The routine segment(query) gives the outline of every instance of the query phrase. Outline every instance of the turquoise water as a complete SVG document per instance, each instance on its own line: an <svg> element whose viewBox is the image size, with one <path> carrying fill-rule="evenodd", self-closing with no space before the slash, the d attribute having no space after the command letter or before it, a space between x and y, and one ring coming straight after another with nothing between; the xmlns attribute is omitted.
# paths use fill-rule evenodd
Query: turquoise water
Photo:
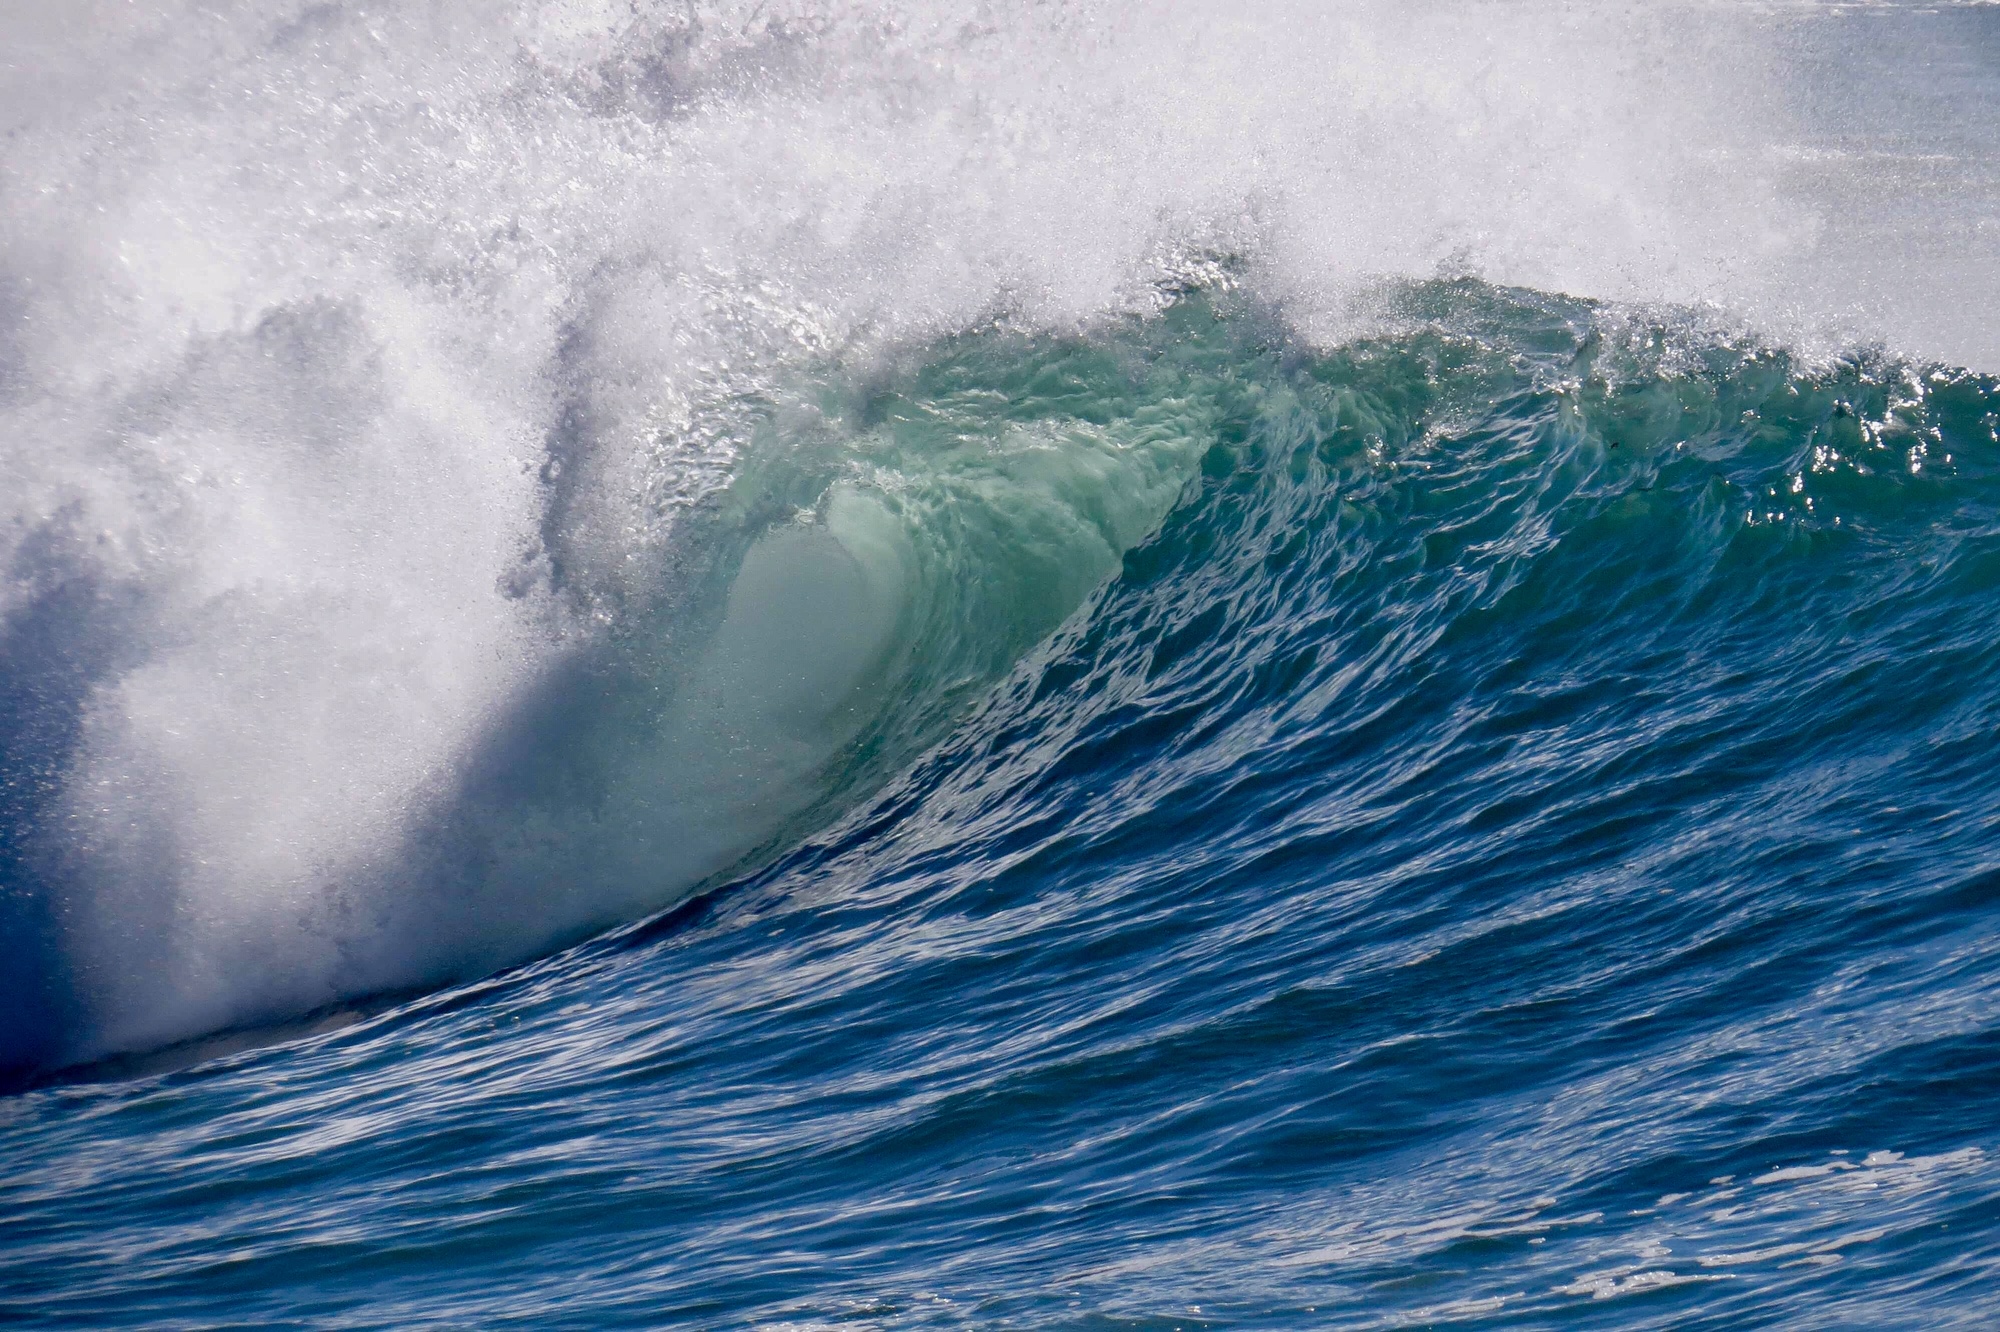
<svg viewBox="0 0 2000 1332"><path fill-rule="evenodd" d="M78 4L0 14L0 1324L44 1327L1987 1328L2000 1310L2000 827L1992 753L2000 728L2000 9L1990 5L1421 3L769 0Z"/></svg>
<svg viewBox="0 0 2000 1332"><path fill-rule="evenodd" d="M1779 348L1467 279L1401 290L1399 330L1312 352L1247 297L1198 293L1087 338L968 333L822 402L816 428L861 440L827 505L870 509L879 542L963 519L921 553L864 722L842 726L836 768L892 774L815 833L665 914L470 985L321 1012L305 1025L62 1080L6 1101L2 1300L28 1322L271 1325L1469 1326L1977 1326L1990 1309L1996 1237L1993 818L1987 752L2000 710L1989 599L2000 568L2000 385L1982 376L1875 356L1807 367ZM1006 494L1049 535L1023 556L1075 569L1008 582L1004 551L983 552L981 492ZM942 431L959 459L888 482L914 440Z"/></svg>

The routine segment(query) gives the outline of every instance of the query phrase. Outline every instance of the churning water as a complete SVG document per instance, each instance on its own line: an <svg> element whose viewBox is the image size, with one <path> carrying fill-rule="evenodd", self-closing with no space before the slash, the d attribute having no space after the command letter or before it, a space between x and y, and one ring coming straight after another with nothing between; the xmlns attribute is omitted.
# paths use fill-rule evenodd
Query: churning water
<svg viewBox="0 0 2000 1332"><path fill-rule="evenodd" d="M222 3L127 6L10 9L0 134L0 1320L56 1326L1980 1327L2000 1312L2000 320L2000 10L1977 5L1073 4Z"/></svg>

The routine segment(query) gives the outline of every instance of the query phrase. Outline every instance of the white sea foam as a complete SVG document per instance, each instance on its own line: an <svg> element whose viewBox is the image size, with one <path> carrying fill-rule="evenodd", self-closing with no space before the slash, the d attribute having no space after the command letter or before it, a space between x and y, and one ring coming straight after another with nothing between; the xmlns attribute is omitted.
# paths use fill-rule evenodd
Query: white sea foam
<svg viewBox="0 0 2000 1332"><path fill-rule="evenodd" d="M425 975L458 944L410 937L408 845L459 791L466 756L562 664L659 599L682 514L728 479L742 449L745 404L793 365L837 353L859 361L1005 311L1029 323L1068 325L1138 301L1149 279L1199 249L1233 249L1309 334L1339 337L1371 278L1460 267L1512 282L1633 300L1717 301L1797 334L1856 326L1973 359L1997 350L1975 315L1981 280L1922 272L1843 231L1852 164L1825 167L1824 48L1804 41L1792 11L1537 4L717 4L539 3L119 5L9 8L0 220L0 615L13 642L68 616L79 720L37 835L36 890L50 901L87 1019L65 1053L139 1045ZM616 909L658 905L745 840L694 827L758 803L750 795L697 816L634 799L602 837L696 846L641 889L567 885L518 932L483 931L482 965ZM1911 222L1978 237L1978 221L1933 199ZM533 839L560 865L563 829Z"/></svg>

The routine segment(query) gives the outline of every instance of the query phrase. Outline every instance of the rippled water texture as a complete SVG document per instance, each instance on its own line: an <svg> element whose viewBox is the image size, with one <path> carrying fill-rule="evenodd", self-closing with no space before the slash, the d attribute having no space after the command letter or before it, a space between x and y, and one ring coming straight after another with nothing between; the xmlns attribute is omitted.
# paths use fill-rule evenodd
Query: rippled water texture
<svg viewBox="0 0 2000 1332"><path fill-rule="evenodd" d="M1073 394L1006 394L1003 419L1075 404L1083 421L1180 360L1208 368L1173 400L1209 443L1166 521L1058 633L886 794L759 873L633 931L325 1033L150 1079L50 1089L9 1103L8 1292L25 1307L86 1323L123 1316L489 1322L525 1312L584 1320L1044 1322L1084 1317L1720 1325L1757 1316L1932 1325L1979 1316L1993 1260L1994 866L1989 749L2000 706L1989 599L2000 576L2000 394L1990 380L1880 360L1804 370L1779 352L1622 323L1591 307L1460 283L1410 293L1427 326L1315 356L1199 297L1104 344L991 334L954 346L862 405L891 434L997 382L1067 385Z"/></svg>
<svg viewBox="0 0 2000 1332"><path fill-rule="evenodd" d="M4 110L15 179L5 186L5 596L0 611L0 1320L33 1326L1985 1328L2000 1308L2000 805L2000 397L1977 265L1992 174L1976 130L1989 11L1783 8L1564 18L1528 7L1244 14L1172 6L1152 29L1085 7L936 14L466 6L417 18L330 7L90 28L139 74L117 95L17 74ZM1275 76L1234 103L1168 95L1269 59ZM1973 108L1927 137L1908 109L1948 84ZM1435 167L1372 222L1348 194ZM56 54L90 45L52 19L22 31ZM1842 203L1865 175L1888 201L1866 216ZM1825 100L1859 70L1877 99ZM1310 97L1275 75L1331 69Z"/></svg>

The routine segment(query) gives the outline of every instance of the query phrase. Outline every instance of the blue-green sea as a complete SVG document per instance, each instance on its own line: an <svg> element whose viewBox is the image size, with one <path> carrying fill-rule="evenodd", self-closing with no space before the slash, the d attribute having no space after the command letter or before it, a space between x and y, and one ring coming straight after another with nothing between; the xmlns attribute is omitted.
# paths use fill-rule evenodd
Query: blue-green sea
<svg viewBox="0 0 2000 1332"><path fill-rule="evenodd" d="M0 486L0 1269L0 1325L71 1328L1981 1328L2000 1320L2000 353L1988 304L2000 24L1981 9L1742 8L1572 14L1490 6L1169 12L1155 27L1084 6L926 10L241 4L20 23L0 195ZM1663 146L1731 93L1745 139ZM1701 97L1656 103L1706 51ZM1199 175L1247 131L1268 147ZM1278 90L1309 55L1325 85Z"/></svg>

